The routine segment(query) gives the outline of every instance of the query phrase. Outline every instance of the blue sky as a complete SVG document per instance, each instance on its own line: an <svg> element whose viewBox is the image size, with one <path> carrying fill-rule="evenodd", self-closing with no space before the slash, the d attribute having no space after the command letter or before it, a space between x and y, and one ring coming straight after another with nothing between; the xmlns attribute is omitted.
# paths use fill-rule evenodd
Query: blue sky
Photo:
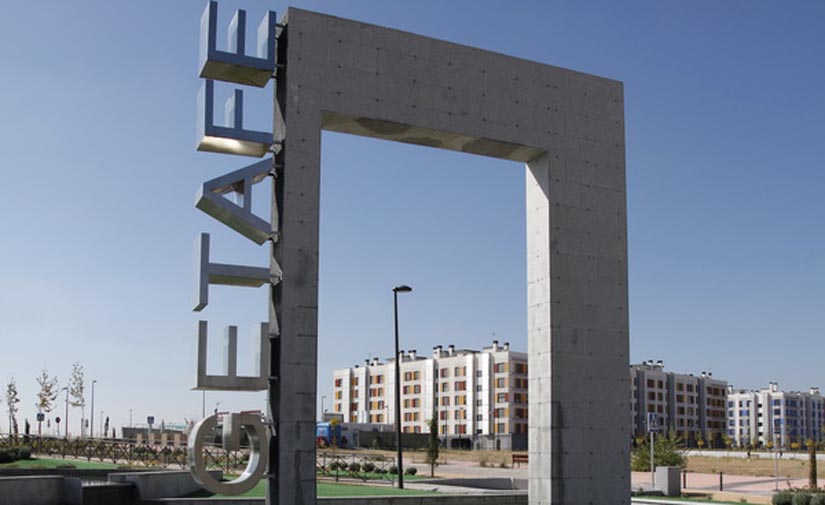
<svg viewBox="0 0 825 505"><path fill-rule="evenodd" d="M825 303L825 160L822 149L825 127L823 2L664 2L316 1L291 4L622 80L625 86L630 264L631 360L663 359L670 370L696 373L707 370L739 387L760 387L776 379L784 389L825 385L822 369ZM119 425L151 415L169 422L201 416L201 394L193 392L197 314L192 313L194 240L200 231L211 231L214 261L266 265L267 251L236 235L193 207L195 190L203 181L246 165L251 159L195 152L194 135L198 28L205 1L145 2L6 2L0 7L3 71L0 80L0 169L7 186L0 209L0 380L16 377L23 401L21 417L34 418L35 377L43 367L65 382L73 361L82 362L88 377L98 379L95 405ZM392 353L392 285L408 282L416 290L401 300L402 347L427 352L437 343L477 348L496 338L526 351L523 168L512 163L325 132L323 139L319 361L320 394L330 394L331 370ZM206 312L215 342L225 324L240 326L242 370L251 368L251 327L267 315L265 290L215 288ZM209 393L207 410L262 408L263 394ZM249 125L266 128L272 88L246 91ZM267 7L282 13L287 3L221 1L221 27L237 7L247 8L254 27ZM265 206L267 188L259 187L255 196Z"/></svg>

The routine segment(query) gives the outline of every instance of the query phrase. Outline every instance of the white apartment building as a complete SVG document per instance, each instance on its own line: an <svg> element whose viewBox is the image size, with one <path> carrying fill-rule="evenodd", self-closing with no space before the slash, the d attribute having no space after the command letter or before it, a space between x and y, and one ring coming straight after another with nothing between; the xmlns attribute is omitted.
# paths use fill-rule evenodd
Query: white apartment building
<svg viewBox="0 0 825 505"><path fill-rule="evenodd" d="M768 387L757 391L749 390L736 390L730 385L728 392L728 421L727 432L737 446L743 447L749 445L759 447L769 444L785 449L789 448L790 444L803 442L809 439L821 442L825 436L825 401L816 387L812 387L808 392L791 391L785 392L779 390L778 382L771 382Z"/></svg>
<svg viewBox="0 0 825 505"><path fill-rule="evenodd" d="M415 350L401 353L401 403L402 431L406 433L429 433L428 421L436 416L440 437L464 447L492 447L525 449L527 434L527 353L511 351L508 343L501 345L494 342L480 351L437 346L430 357L419 356ZM383 364L377 357L351 368L336 370L333 375L333 412L342 413L346 422L357 423L395 423L395 359L390 358Z"/></svg>
<svg viewBox="0 0 825 505"><path fill-rule="evenodd" d="M710 446L720 446L725 429L727 382L713 378L712 374L703 372L698 376L690 374L681 374L665 371L663 361L650 361L630 366L631 386L631 433L634 438L647 434L647 413L654 413L658 415L660 425L668 432L672 431L690 446L694 446L700 437Z"/></svg>

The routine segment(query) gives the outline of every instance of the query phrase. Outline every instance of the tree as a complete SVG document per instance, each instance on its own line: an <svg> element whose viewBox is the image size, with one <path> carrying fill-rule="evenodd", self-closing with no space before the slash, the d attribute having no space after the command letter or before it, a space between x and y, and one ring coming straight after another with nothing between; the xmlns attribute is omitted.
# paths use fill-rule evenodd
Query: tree
<svg viewBox="0 0 825 505"><path fill-rule="evenodd" d="M20 402L18 391L14 377L12 377L7 384L5 399L9 416L9 432L14 434L15 437L18 433L18 426L16 417L18 410L17 404Z"/></svg>
<svg viewBox="0 0 825 505"><path fill-rule="evenodd" d="M684 450L680 447L681 441L672 431L668 436L662 435L655 438L654 445L654 466L676 466L684 468L687 463L687 459ZM649 440L645 439L632 450L631 459L631 466L633 471L650 471L650 451Z"/></svg>
<svg viewBox="0 0 825 505"><path fill-rule="evenodd" d="M69 381L69 394L71 398L69 404L73 407L80 407L81 409L80 431L81 437L84 432L85 414L85 376L83 366L76 362L72 365L72 369Z"/></svg>
<svg viewBox="0 0 825 505"><path fill-rule="evenodd" d="M57 398L59 394L59 386L57 376L51 377L44 368L36 379L39 386L39 390L37 394L37 400L36 407L39 413L49 414L54 409ZM42 421L38 421L38 435L41 434Z"/></svg>
<svg viewBox="0 0 825 505"><path fill-rule="evenodd" d="M439 454L438 421L434 415L433 418L428 421L429 434L426 459L425 457L425 462L431 466L431 477L434 477L434 470L438 460Z"/></svg>

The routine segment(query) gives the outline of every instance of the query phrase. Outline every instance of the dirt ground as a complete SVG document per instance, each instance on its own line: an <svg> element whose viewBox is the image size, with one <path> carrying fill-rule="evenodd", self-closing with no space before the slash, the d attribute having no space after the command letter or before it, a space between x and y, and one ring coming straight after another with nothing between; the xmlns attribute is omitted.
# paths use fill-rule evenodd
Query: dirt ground
<svg viewBox="0 0 825 505"><path fill-rule="evenodd" d="M715 473L722 472L726 474L770 477L775 475L775 462L769 459L717 458L712 457L690 456L688 460L687 470L691 472L706 473ZM808 478L808 461L802 460L779 460L779 477L794 478ZM825 462L819 461L817 467L817 474L819 482L825 482Z"/></svg>

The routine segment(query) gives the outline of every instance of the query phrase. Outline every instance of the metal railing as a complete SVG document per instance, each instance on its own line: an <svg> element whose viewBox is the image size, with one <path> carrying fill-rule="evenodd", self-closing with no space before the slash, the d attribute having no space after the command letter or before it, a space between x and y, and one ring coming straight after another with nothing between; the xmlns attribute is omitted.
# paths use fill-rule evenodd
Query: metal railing
<svg viewBox="0 0 825 505"><path fill-rule="evenodd" d="M0 435L0 448L19 446L31 447L32 455L57 457L109 463L131 467L180 468L188 468L188 448L184 446L163 445L155 443L125 439L62 438L58 437L30 435ZM207 467L229 470L246 467L249 453L248 448L244 447L237 451L227 451L217 444L210 444L203 450Z"/></svg>

